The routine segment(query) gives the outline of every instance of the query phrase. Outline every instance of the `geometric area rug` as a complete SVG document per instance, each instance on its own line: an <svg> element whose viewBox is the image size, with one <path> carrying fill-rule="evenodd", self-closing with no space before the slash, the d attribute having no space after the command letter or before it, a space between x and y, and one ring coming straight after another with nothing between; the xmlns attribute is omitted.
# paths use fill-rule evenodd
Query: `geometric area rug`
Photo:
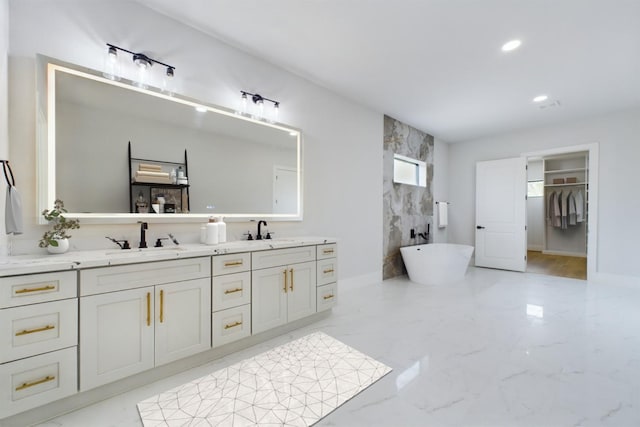
<svg viewBox="0 0 640 427"><path fill-rule="evenodd" d="M137 405L144 427L157 426L310 426L365 389L391 371L389 367L321 332L316 332L225 368L142 401Z"/></svg>

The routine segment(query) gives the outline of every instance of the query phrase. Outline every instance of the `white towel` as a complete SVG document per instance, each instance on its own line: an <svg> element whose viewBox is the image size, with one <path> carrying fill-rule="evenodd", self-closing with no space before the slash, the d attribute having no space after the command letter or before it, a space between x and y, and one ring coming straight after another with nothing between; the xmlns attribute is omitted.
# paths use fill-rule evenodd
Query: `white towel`
<svg viewBox="0 0 640 427"><path fill-rule="evenodd" d="M443 202L439 202L441 203L438 203L438 227L441 228L445 228L448 224L448 203Z"/></svg>
<svg viewBox="0 0 640 427"><path fill-rule="evenodd" d="M10 185L7 189L5 212L5 224L6 234L23 234L22 204L21 196L15 187Z"/></svg>

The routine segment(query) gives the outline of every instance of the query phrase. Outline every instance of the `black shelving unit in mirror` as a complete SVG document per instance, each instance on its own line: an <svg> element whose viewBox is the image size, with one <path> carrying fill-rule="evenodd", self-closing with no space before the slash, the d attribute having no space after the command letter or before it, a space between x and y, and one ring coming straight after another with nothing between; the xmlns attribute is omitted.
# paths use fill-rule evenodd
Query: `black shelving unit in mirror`
<svg viewBox="0 0 640 427"><path fill-rule="evenodd" d="M179 162L135 157L132 156L132 146L129 140L128 149L129 181L128 180L130 212L143 214L152 213L186 213L190 212L188 173L188 165L187 150L184 151L184 160Z"/></svg>

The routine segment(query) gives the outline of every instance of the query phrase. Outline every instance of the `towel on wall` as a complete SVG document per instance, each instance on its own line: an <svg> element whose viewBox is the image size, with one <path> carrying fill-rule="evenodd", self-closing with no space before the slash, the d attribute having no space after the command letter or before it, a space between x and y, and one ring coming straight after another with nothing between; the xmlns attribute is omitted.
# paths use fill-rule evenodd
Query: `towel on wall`
<svg viewBox="0 0 640 427"><path fill-rule="evenodd" d="M3 170L8 186L6 195L5 214L5 228L6 234L23 234L22 202L21 197L15 186L15 180L10 166L8 162L3 161ZM7 167L11 176L11 181L7 173Z"/></svg>
<svg viewBox="0 0 640 427"><path fill-rule="evenodd" d="M438 202L438 227L441 228L445 228L448 224L448 203L444 202L440 202L439 204Z"/></svg>

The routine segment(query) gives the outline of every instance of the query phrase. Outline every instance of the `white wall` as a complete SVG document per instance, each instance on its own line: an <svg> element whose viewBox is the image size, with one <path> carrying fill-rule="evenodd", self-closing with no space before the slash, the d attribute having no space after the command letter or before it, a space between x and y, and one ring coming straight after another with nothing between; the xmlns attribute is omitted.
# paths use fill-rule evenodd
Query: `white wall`
<svg viewBox="0 0 640 427"><path fill-rule="evenodd" d="M527 246L529 250L534 250L541 251L543 247L544 219L544 197L528 197L527 202ZM544 180L543 165L542 160L532 161L528 161L528 166L527 181L535 181Z"/></svg>
<svg viewBox="0 0 640 427"><path fill-rule="evenodd" d="M449 238L452 242L474 244L475 208L475 165L477 161L519 156L523 153L553 148L599 142L599 161L598 260L596 268L598 273L634 276L640 276L640 265L637 261L638 253L637 236L640 236L640 222L637 215L640 210L640 199L637 195L638 161L640 157L640 144L638 140L640 133L640 108L559 125L517 132L449 145L450 195L456 209L452 209L450 219Z"/></svg>
<svg viewBox="0 0 640 427"><path fill-rule="evenodd" d="M434 142L434 171L433 180L434 206L433 210L434 214L433 220L432 237L434 243L444 243L448 242L448 227L442 228L438 228L438 209L435 201L449 201L449 144L435 137ZM450 205L449 208L453 209L456 208Z"/></svg>
<svg viewBox="0 0 640 427"><path fill-rule="evenodd" d="M0 159L7 159L9 156L8 131L8 67L9 35L9 4L8 0L0 0ZM0 229L0 255L6 255L8 252L7 244L8 240L5 233L5 225L3 220ZM4 195L0 199L0 213L1 211L4 219L5 201ZM0 186L1 189L5 186Z"/></svg>
<svg viewBox="0 0 640 427"><path fill-rule="evenodd" d="M280 120L303 130L304 222L269 224L278 237L306 234L335 236L340 239L340 279L367 275L381 278L382 228L382 114L371 111L264 61L253 57L133 2L124 1L90 2L79 0L61 0L55 1L21 0L10 3L10 80L9 107L12 123L9 137L25 205L25 225L29 232L13 241L16 252L36 252L36 242L45 228L36 224L35 185L34 60L36 52L95 69L102 68L106 42L147 54L176 67L177 92L215 104L236 108L240 90L260 93L282 103ZM72 244L77 250L108 246L105 235L137 241L138 229L135 225L85 225L73 235ZM174 232L184 242L197 242L200 227L196 224L168 225L151 223L149 240L161 233ZM229 224L230 237L238 238L249 229L255 232L255 223Z"/></svg>

